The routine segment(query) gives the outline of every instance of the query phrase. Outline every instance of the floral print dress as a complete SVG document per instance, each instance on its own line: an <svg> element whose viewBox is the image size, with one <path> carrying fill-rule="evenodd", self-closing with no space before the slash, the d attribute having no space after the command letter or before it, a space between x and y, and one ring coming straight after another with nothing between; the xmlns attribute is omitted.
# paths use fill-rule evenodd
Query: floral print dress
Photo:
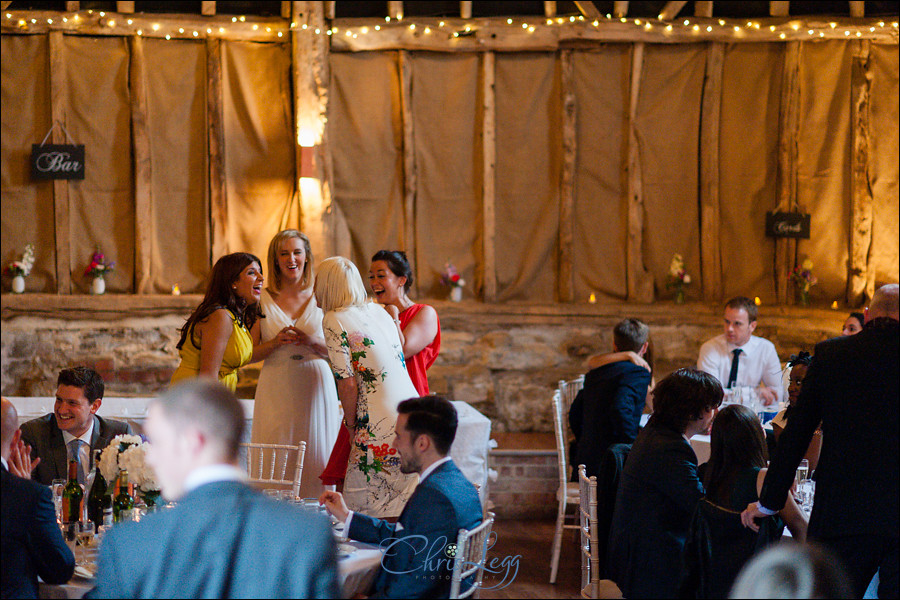
<svg viewBox="0 0 900 600"><path fill-rule="evenodd" d="M407 372L398 333L392 319L382 307L373 303L327 312L324 317L323 328L333 373L337 379L355 378L358 392L356 425L351 442L351 448L343 494L349 508L374 517L398 517L417 484L418 476L400 473L400 457L391 446L397 415L396 407L401 401L418 396Z"/></svg>

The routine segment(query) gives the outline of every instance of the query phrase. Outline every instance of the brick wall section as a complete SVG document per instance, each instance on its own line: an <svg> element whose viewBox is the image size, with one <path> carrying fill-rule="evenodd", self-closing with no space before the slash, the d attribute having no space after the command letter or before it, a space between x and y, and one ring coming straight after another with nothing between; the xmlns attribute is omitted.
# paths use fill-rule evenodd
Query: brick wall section
<svg viewBox="0 0 900 600"><path fill-rule="evenodd" d="M492 452L490 456L491 468L498 472L497 480L489 483L489 499L494 505L493 509L498 519L540 519L555 518L557 511L556 491L559 486L556 450L507 450Z"/></svg>

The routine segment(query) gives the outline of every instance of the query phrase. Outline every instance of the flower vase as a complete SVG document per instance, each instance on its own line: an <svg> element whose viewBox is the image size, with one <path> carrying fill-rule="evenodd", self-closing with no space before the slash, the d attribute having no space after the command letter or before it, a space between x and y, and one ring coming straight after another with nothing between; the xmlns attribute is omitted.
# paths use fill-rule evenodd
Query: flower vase
<svg viewBox="0 0 900 600"><path fill-rule="evenodd" d="M809 306L810 302L809 297L809 292L804 290L800 290L800 304L803 306Z"/></svg>
<svg viewBox="0 0 900 600"><path fill-rule="evenodd" d="M13 277L12 281L11 292L18 294L22 294L25 289L25 278L21 275L17 275Z"/></svg>
<svg viewBox="0 0 900 600"><path fill-rule="evenodd" d="M105 293L105 279L102 277L94 277L92 281L91 288L91 294L96 295L101 295Z"/></svg>
<svg viewBox="0 0 900 600"><path fill-rule="evenodd" d="M450 300L454 302L460 302L462 299L462 287L456 286L451 289Z"/></svg>
<svg viewBox="0 0 900 600"><path fill-rule="evenodd" d="M685 298L684 292L682 289L678 289L676 292L674 300L675 304L679 305L684 304Z"/></svg>

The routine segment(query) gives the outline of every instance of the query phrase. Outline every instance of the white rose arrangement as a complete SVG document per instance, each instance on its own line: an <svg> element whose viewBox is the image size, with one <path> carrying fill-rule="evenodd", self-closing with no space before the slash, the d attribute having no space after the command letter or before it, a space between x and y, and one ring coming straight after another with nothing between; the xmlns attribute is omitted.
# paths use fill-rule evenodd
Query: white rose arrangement
<svg viewBox="0 0 900 600"><path fill-rule="evenodd" d="M101 473L109 484L113 484L120 470L127 470L129 477L129 481L143 492L154 492L159 490L159 485L152 467L146 462L146 453L150 445L142 440L140 436L124 434L113 438L110 443L101 453L99 468Z"/></svg>

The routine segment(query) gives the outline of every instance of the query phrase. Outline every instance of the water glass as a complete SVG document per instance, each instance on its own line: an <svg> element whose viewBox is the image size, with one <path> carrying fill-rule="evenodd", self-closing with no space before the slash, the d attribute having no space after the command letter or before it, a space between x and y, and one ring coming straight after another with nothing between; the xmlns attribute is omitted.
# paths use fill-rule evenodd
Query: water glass
<svg viewBox="0 0 900 600"><path fill-rule="evenodd" d="M275 500L278 500L280 497L280 490L270 489L264 489L263 492L265 496Z"/></svg>
<svg viewBox="0 0 900 600"><path fill-rule="evenodd" d="M67 481L64 479L53 479L50 488L51 488L52 496L56 512L57 522L62 523L62 501L63 491Z"/></svg>
<svg viewBox="0 0 900 600"><path fill-rule="evenodd" d="M279 494L278 498L285 502L292 502L295 498L294 493L293 495L293 490L290 489L286 490L279 490Z"/></svg>
<svg viewBox="0 0 900 600"><path fill-rule="evenodd" d="M80 557L77 558L77 565L83 565L90 563L87 559L85 553L85 548L93 544L95 532L95 524L89 520L87 521L82 521L78 523L76 537L77 545L80 549Z"/></svg>
<svg viewBox="0 0 900 600"><path fill-rule="evenodd" d="M797 469L796 474L796 478L795 480L798 487L801 481L808 479L809 471L809 463L807 459L802 459Z"/></svg>
<svg viewBox="0 0 900 600"><path fill-rule="evenodd" d="M805 479L800 482L799 488L800 504L802 510L808 515L811 513L813 506L815 494L815 481L811 479Z"/></svg>

